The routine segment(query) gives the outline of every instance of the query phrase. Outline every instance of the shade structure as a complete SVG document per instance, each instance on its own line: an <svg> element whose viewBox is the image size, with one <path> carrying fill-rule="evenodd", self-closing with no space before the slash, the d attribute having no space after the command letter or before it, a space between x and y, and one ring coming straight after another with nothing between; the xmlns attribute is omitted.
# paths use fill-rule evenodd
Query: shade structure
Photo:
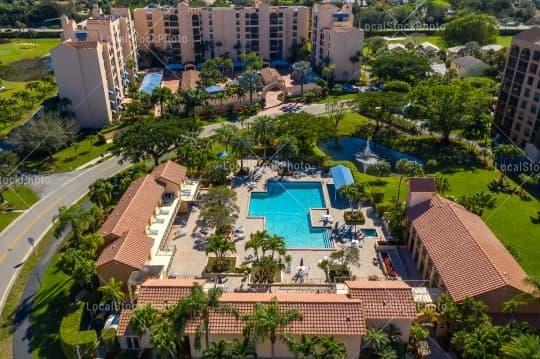
<svg viewBox="0 0 540 359"><path fill-rule="evenodd" d="M345 185L349 185L354 183L354 179L350 170L350 169L345 166L341 165L334 166L330 170L334 183L335 195L339 189Z"/></svg>
<svg viewBox="0 0 540 359"><path fill-rule="evenodd" d="M223 92L224 90L223 88L217 85L212 85L205 88L205 91L210 94L215 93Z"/></svg>
<svg viewBox="0 0 540 359"><path fill-rule="evenodd" d="M162 78L162 73L160 72L153 72L145 75L141 83L139 90L139 92L143 92L147 94L151 94L154 89L155 88L160 86Z"/></svg>

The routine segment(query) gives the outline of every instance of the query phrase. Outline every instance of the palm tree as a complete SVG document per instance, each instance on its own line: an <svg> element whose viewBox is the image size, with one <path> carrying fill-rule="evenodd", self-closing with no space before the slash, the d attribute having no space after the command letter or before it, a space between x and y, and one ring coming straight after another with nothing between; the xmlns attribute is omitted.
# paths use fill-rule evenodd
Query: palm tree
<svg viewBox="0 0 540 359"><path fill-rule="evenodd" d="M292 323L303 319L302 313L295 309L291 309L283 310L279 305L275 296L269 304L256 303L252 312L244 316L245 325L243 331L244 336L251 338L254 342L263 341L268 338L271 344L271 359L275 358L275 345L278 339L283 333L286 327Z"/></svg>
<svg viewBox="0 0 540 359"><path fill-rule="evenodd" d="M197 106L206 105L207 103L207 97L204 91L197 89L183 89L178 92L179 97L178 102L184 106L184 112L188 115L195 117L196 111Z"/></svg>
<svg viewBox="0 0 540 359"><path fill-rule="evenodd" d="M80 238L84 233L90 226L91 219L87 210L82 208L80 205L76 204L70 207L64 206L60 207L58 215L54 218L57 220L58 224L56 231L56 234L59 235L70 225L73 235L74 239Z"/></svg>
<svg viewBox="0 0 540 359"><path fill-rule="evenodd" d="M159 311L155 308L154 308L149 304L142 306L138 306L133 312L129 323L131 328L141 336L150 333L150 329L158 320L159 315Z"/></svg>
<svg viewBox="0 0 540 359"><path fill-rule="evenodd" d="M103 210L105 206L109 204L112 198L112 194L113 186L109 181L105 181L100 179L90 186L89 191L89 197L92 202L98 205L101 210Z"/></svg>
<svg viewBox="0 0 540 359"><path fill-rule="evenodd" d="M102 301L104 302L121 303L126 300L126 294L122 291L123 283L122 281L116 281L112 276L107 283L99 287L98 290L102 295Z"/></svg>
<svg viewBox="0 0 540 359"><path fill-rule="evenodd" d="M238 315L236 310L232 307L219 302L219 298L222 292L220 288L211 288L206 294L201 286L195 283L190 294L182 299L179 304L180 310L187 318L196 319L200 321L196 331L194 345L197 350L200 350L201 346L201 337L204 332L205 345L205 349L210 349L209 336L210 315L213 311L230 313L237 317Z"/></svg>
<svg viewBox="0 0 540 359"><path fill-rule="evenodd" d="M398 187L397 200L399 203L400 195L400 191L402 180L404 176L408 177L423 176L423 168L419 163L415 161L410 161L405 159L401 159L396 162L396 169L400 176Z"/></svg>
<svg viewBox="0 0 540 359"><path fill-rule="evenodd" d="M243 338L245 339L241 341L237 339L233 339L233 340L230 344L230 353L234 359L238 359L257 358L257 354L254 345L250 342L248 338Z"/></svg>
<svg viewBox="0 0 540 359"><path fill-rule="evenodd" d="M505 356L505 358L514 359L520 359L524 358L533 359L540 359L540 337L536 335L530 334L526 334L516 337L512 338L509 343L504 344L501 349L502 352Z"/></svg>
<svg viewBox="0 0 540 359"><path fill-rule="evenodd" d="M203 352L203 359L224 359L232 357L229 352L230 348L230 344L225 340L222 339L217 342L212 342L210 347Z"/></svg>
<svg viewBox="0 0 540 359"><path fill-rule="evenodd" d="M311 72L311 66L309 62L305 61L298 61L292 65L292 68L293 76L296 80L300 82L301 92L301 96L303 96L304 92L304 84L306 76Z"/></svg>
<svg viewBox="0 0 540 359"><path fill-rule="evenodd" d="M281 154L285 159L289 159L297 156L300 150L299 147L299 141L295 136L286 134L281 136L277 140L277 148L275 153L272 157L277 156L275 155Z"/></svg>
<svg viewBox="0 0 540 359"><path fill-rule="evenodd" d="M266 237L264 242L262 246L263 254L264 255L266 251L272 251L270 256L273 260L276 252L281 255L285 255L286 251L286 247L284 238L277 235L273 235Z"/></svg>
<svg viewBox="0 0 540 359"><path fill-rule="evenodd" d="M358 191L355 185L350 184L348 185L344 185L339 189L339 193L341 197L345 198L349 202L349 206L352 211L353 207L353 203L359 196L359 195Z"/></svg>
<svg viewBox="0 0 540 359"><path fill-rule="evenodd" d="M154 105L159 104L160 106L160 113L163 114L164 112L164 106L167 101L173 97L173 93L172 92L169 88L165 87L157 87L152 90L151 96L151 100L153 104Z"/></svg>
<svg viewBox="0 0 540 359"><path fill-rule="evenodd" d="M271 117L267 116L258 116L252 124L251 128L253 132L255 138L263 147L263 159L266 160L267 148L270 140L274 138L276 134L277 128L275 121Z"/></svg>
<svg viewBox="0 0 540 359"><path fill-rule="evenodd" d="M258 251L262 248L266 238L268 237L268 234L265 229L264 231L257 231L256 233L252 233L250 234L250 238L245 244L245 250L252 249L254 251L257 261L259 260L259 255Z"/></svg>
<svg viewBox="0 0 540 359"><path fill-rule="evenodd" d="M390 340L386 333L381 330L372 327L368 329L368 330L364 338L366 342L370 344L370 345L377 353L380 352L390 344Z"/></svg>
<svg viewBox="0 0 540 359"><path fill-rule="evenodd" d="M177 358L178 349L177 346L177 334L174 330L174 325L170 322L172 321L161 318L154 326L153 324L150 337L151 344L152 342L153 353L161 358L166 359L170 359Z"/></svg>
<svg viewBox="0 0 540 359"><path fill-rule="evenodd" d="M417 343L420 341L426 340L429 336L429 331L424 327L416 323L411 326L410 333L410 337L415 345Z"/></svg>
<svg viewBox="0 0 540 359"><path fill-rule="evenodd" d="M235 137L238 132L238 128L235 126L230 124L226 124L214 130L214 137L217 141L223 143L221 144L225 145L225 150L228 151L228 147L231 143L233 138Z"/></svg>
<svg viewBox="0 0 540 359"><path fill-rule="evenodd" d="M235 135L231 140L232 151L235 153L240 160L240 166L242 170L244 168L243 164L244 158L251 149L251 138L248 132L244 131L238 131Z"/></svg>
<svg viewBox="0 0 540 359"><path fill-rule="evenodd" d="M221 235L216 235L216 234L209 237L206 245L205 246L205 254L213 253L217 259L216 262L216 267L217 271L221 271L225 265L225 257L228 252L234 253L236 252L236 248L233 242L230 241Z"/></svg>
<svg viewBox="0 0 540 359"><path fill-rule="evenodd" d="M320 343L323 349L321 355L322 358L335 359L344 359L347 357L347 353L345 345L343 342L337 341L333 335L329 335L331 336L321 338Z"/></svg>
<svg viewBox="0 0 540 359"><path fill-rule="evenodd" d="M298 340L289 334L284 334L282 338L286 344L289 350L294 356L295 359L303 358L307 358L314 357L317 352L317 345L321 342L321 338L316 335L309 338L306 335L302 334Z"/></svg>
<svg viewBox="0 0 540 359"><path fill-rule="evenodd" d="M247 92L249 93L250 103L253 103L253 93L261 89L262 87L262 82L260 74L255 70L248 70L240 75L238 81L239 87L243 88Z"/></svg>

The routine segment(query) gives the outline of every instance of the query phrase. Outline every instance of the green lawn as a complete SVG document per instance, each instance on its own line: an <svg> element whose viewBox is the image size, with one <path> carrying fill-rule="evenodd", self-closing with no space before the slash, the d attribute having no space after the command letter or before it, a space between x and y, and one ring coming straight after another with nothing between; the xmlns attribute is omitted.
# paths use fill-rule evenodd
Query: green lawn
<svg viewBox="0 0 540 359"><path fill-rule="evenodd" d="M441 37L437 35L419 35L417 36L413 35L409 35L406 40L393 40L389 42L396 42L407 43L411 39L418 43L422 43L426 41L430 42L435 45L441 48L447 48ZM503 46L508 47L510 44L512 36L497 36L496 43ZM400 37L406 37L404 36L397 36Z"/></svg>
<svg viewBox="0 0 540 359"><path fill-rule="evenodd" d="M60 44L60 38L45 38L43 39L35 39L35 45L27 39L23 39L17 40L13 39L8 43L0 45L0 58L3 64L5 65L18 60L39 57L46 55L54 47Z"/></svg>
<svg viewBox="0 0 540 359"><path fill-rule="evenodd" d="M540 278L540 244L537 240L540 232L540 224L535 224L530 220L540 208L540 201L532 197L530 201L522 201L518 195L496 194L497 202L495 209L485 209L482 218L499 239L509 248L526 272ZM463 195L479 192L489 192L488 185L490 181L500 177L500 172L493 169L454 167L447 170L442 170L443 175L449 179L450 190L445 195L459 197ZM355 113L347 113L340 125L339 135L351 135L359 125L365 124L371 120ZM396 197L399 176L392 176L383 178L386 183L383 187L378 187L385 193L384 202L389 201ZM362 174L362 182L373 184L375 177ZM406 198L406 185L402 184L400 198ZM435 173L428 173L429 176ZM516 183L512 184L517 187Z"/></svg>
<svg viewBox="0 0 540 359"><path fill-rule="evenodd" d="M20 212L0 212L0 232L4 229L22 213Z"/></svg>
<svg viewBox="0 0 540 359"><path fill-rule="evenodd" d="M98 157L107 153L111 147L113 143L100 144L96 144L97 136L91 138L87 136L76 145L72 145L60 151L53 155L53 160L45 159L28 164L28 168L32 168L44 172L67 172L73 170Z"/></svg>
<svg viewBox="0 0 540 359"><path fill-rule="evenodd" d="M25 84L27 83L23 82L13 82L5 80L1 80L1 82L0 86L5 87L5 89L1 91L0 92L0 98L10 98L15 92L19 91L24 90Z"/></svg>
<svg viewBox="0 0 540 359"><path fill-rule="evenodd" d="M32 205L39 200L38 196L28 187L24 186L16 186L7 190L4 194L4 198L8 203L10 208L21 210L28 209Z"/></svg>

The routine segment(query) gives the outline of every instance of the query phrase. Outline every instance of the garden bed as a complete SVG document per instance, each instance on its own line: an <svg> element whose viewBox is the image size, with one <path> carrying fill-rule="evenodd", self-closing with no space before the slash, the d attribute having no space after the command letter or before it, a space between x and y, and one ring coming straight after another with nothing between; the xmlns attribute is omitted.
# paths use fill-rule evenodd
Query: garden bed
<svg viewBox="0 0 540 359"><path fill-rule="evenodd" d="M205 273L221 273L219 274L228 273L234 273L236 265L236 257L226 257L223 259L224 261L222 268L217 268L217 258L215 257L209 257L205 268Z"/></svg>
<svg viewBox="0 0 540 359"><path fill-rule="evenodd" d="M273 279L269 281L263 280L265 279L260 276L264 276L263 270L261 266L254 264L251 269L251 273L249 277L249 283L252 284L265 284L280 283L281 281L281 270L277 270L274 272Z"/></svg>
<svg viewBox="0 0 540 359"><path fill-rule="evenodd" d="M346 224L359 224L361 225L365 224L365 219L364 215L361 211L357 210L348 210L344 212L344 220Z"/></svg>

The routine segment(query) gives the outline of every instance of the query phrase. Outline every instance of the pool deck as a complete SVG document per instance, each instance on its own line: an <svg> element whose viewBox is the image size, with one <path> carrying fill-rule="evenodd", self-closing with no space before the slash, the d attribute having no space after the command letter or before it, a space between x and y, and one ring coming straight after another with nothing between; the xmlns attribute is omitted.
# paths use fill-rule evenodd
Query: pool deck
<svg viewBox="0 0 540 359"><path fill-rule="evenodd" d="M234 241L236 248L237 265L244 263L245 257L253 251L245 251L245 243L251 234L264 229L264 217L248 217L250 193L254 191L265 192L267 180L275 180L321 182L326 206L329 213L333 218L333 223L343 224L343 209L333 208L326 184L332 183L332 178L322 177L320 172L279 178L273 169L268 168L258 170L252 178L237 178L233 180L232 189L237 193L237 204L239 208L239 215L236 225L243 225L245 233L244 237L236 237ZM204 246L211 231L207 231L199 219L200 211L195 211L183 216L186 225L175 224L168 239L168 244L176 246L177 252L170 270L180 278L194 278L202 275L207 258L204 252ZM384 240L385 233L382 226L382 222L371 207L362 206L360 209L366 218L366 223L356 228L376 228L380 237L365 237L359 247L360 263L358 267L351 264L352 275L364 280L371 276L377 276L383 278L384 274L379 262L376 247L377 241ZM287 253L292 256L292 268L291 273L283 273L282 279L283 283L291 283L301 261L309 268L309 275L304 279L304 283L317 284L323 284L325 280L324 272L317 265L320 260L327 257L337 249L352 246L348 243L334 242L334 248L328 249L307 248L303 249L288 249ZM241 277L229 277L226 286L226 290L232 290L244 284ZM311 211L311 222L320 225L320 216L327 213L326 208ZM244 167L256 168L256 160L244 160Z"/></svg>

